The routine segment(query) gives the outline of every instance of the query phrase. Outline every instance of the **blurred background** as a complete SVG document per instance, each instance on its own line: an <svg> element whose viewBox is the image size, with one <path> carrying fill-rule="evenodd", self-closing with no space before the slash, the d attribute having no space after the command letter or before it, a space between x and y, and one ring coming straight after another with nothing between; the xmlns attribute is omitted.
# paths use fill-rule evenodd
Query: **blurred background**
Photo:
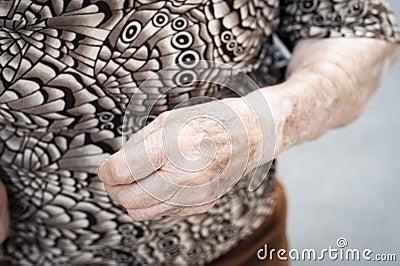
<svg viewBox="0 0 400 266"><path fill-rule="evenodd" d="M370 249L377 253L396 253L398 262L345 262L341 261L293 262L292 265L400 265L400 105L400 62L398 62L367 107L362 117L354 123L344 128L332 131L316 141L304 144L286 151L279 159L278 164L279 175L286 187L289 200L289 215L288 228L291 247L296 249L313 248L320 250L331 246L336 247L336 240L343 236L348 242L348 248ZM400 22L400 0L388 0L399 22Z"/></svg>

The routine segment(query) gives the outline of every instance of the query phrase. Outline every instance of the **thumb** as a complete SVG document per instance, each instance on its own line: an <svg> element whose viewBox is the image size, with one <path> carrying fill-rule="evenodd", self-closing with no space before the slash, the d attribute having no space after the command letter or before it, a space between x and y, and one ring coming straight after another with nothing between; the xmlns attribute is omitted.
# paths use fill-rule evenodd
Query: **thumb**
<svg viewBox="0 0 400 266"><path fill-rule="evenodd" d="M1 181L0 182L0 245L6 239L8 234L9 228L9 213L8 206L7 193L5 187Z"/></svg>
<svg viewBox="0 0 400 266"><path fill-rule="evenodd" d="M130 138L120 150L111 156L99 166L98 175L102 182L109 185L127 185L144 178L150 175L163 166L165 160L162 145L162 135L151 124L131 136Z"/></svg>

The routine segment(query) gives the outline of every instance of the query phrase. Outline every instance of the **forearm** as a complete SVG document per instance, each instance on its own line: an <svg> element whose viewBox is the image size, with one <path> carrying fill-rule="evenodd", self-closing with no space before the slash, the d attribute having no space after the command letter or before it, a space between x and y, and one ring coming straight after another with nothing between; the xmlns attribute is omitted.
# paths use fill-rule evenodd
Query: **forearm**
<svg viewBox="0 0 400 266"><path fill-rule="evenodd" d="M303 142L315 139L327 131L350 123L360 115L369 99L380 84L382 79L387 73L398 57L400 50L398 46L387 42L371 39L354 39L338 38L336 39L308 40L300 41L295 48L292 58L289 63L287 75L287 81L280 85L265 88L261 90L269 104L274 118L276 135L276 156L288 148Z"/></svg>

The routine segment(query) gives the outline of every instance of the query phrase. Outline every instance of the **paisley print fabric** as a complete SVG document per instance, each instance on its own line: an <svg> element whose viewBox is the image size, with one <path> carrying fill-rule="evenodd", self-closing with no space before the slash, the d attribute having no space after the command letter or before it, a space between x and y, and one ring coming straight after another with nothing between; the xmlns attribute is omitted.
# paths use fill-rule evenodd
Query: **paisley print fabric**
<svg viewBox="0 0 400 266"><path fill-rule="evenodd" d="M255 229L273 210L275 193L274 167L269 174L269 178L254 193L247 190L250 177L245 177L207 213L188 217L168 217L146 222L133 222L121 207L117 205L109 198L96 174L98 164L121 147L123 114L132 95L150 75L172 64L194 62L201 59L212 60L230 64L250 74L261 86L275 84L281 80L279 68L283 59L270 40L275 31L292 41L308 37L355 36L375 37L399 42L399 32L384 2L371 0L359 5L359 11L353 5L349 16L339 22L329 14L341 13L350 6L344 1L212 0L132 0L118 1L82 0L62 1L3 0L0 4L0 173L9 193L12 220L10 238L0 247L0 259L18 265L202 265L215 259L227 252ZM161 96L150 112L154 116L189 98L202 95L224 97L224 89L219 86L200 86L178 87L165 95L156 87L148 87L133 96L135 132L148 122L141 114L148 108L149 99ZM319 27L312 26L319 21Z"/></svg>

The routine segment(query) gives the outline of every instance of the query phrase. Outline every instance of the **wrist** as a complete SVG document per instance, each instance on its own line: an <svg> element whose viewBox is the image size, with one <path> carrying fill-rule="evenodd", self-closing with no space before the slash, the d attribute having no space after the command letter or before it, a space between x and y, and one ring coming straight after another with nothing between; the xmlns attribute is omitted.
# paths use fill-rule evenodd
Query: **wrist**
<svg viewBox="0 0 400 266"><path fill-rule="evenodd" d="M275 128L272 116L271 111L268 107L268 104L261 93L261 89L244 97L224 99L223 101L227 104L234 110L243 126L245 127L246 133L246 137L248 141L249 149L250 155L249 153L248 171L249 171L260 165L264 164L274 159L275 149L276 144L275 141Z"/></svg>
<svg viewBox="0 0 400 266"><path fill-rule="evenodd" d="M244 128L246 132L246 136L240 136L244 139L247 139L248 145L248 164L245 172L248 172L256 167L260 164L268 162L270 160L265 160L265 162L260 158L263 152L262 145L260 145L263 141L263 132L259 117L258 118L253 105L244 97L240 97L236 98L227 98L222 101L229 106L235 113L239 119L234 123L241 123Z"/></svg>

